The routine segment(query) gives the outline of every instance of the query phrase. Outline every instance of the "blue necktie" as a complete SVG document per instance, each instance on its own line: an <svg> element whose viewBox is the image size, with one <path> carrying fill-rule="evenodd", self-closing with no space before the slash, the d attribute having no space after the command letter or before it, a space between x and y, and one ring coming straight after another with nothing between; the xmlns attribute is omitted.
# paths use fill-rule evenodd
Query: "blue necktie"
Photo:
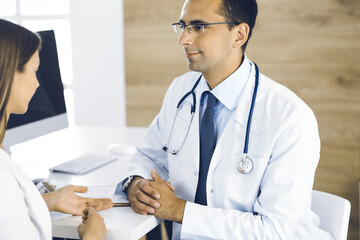
<svg viewBox="0 0 360 240"><path fill-rule="evenodd" d="M206 183L208 171L210 163L216 144L216 139L214 131L214 108L218 100L216 98L212 93L208 92L207 91L208 95L207 106L204 113L201 123L200 128L200 154L199 175L198 184L196 193L195 198L195 202L203 205L207 205L206 192Z"/></svg>

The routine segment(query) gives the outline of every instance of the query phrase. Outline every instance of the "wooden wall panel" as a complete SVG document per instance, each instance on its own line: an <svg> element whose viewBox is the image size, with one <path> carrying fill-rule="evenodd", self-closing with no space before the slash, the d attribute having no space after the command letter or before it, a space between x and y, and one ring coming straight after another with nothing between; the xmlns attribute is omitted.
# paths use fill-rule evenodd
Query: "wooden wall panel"
<svg viewBox="0 0 360 240"><path fill-rule="evenodd" d="M127 112L127 124L131 126L145 126L149 125L160 109L163 98L169 85L174 78L188 71L183 52L177 42L177 35L173 32L171 24L178 21L183 1L168 1L154 0L150 1L142 0L124 0L125 32L125 52L126 74Z"/></svg>
<svg viewBox="0 0 360 240"><path fill-rule="evenodd" d="M318 121L320 135L322 143L321 158L316 175L314 188L344 197L351 201L352 209L348 239L359 239L359 191L360 167L360 0L265 0L259 2L259 15L252 38L248 45L247 54L250 59L258 63L262 73L288 87L302 98L314 111ZM131 126L148 126L161 108L162 99L172 79L188 70L183 52L171 27L171 23L178 21L183 1L137 0L124 0L125 16L125 42L127 110L127 123Z"/></svg>

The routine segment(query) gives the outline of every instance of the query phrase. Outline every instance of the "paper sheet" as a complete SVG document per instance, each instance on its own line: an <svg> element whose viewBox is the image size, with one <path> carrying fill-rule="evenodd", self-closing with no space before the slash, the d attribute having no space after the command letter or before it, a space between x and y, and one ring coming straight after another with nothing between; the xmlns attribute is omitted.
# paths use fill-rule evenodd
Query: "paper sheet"
<svg viewBox="0 0 360 240"><path fill-rule="evenodd" d="M114 194L116 189L116 186L88 186L88 191L85 193L75 193L79 196L89 198L109 198L115 203L128 203L128 199L123 197L124 196L116 195Z"/></svg>

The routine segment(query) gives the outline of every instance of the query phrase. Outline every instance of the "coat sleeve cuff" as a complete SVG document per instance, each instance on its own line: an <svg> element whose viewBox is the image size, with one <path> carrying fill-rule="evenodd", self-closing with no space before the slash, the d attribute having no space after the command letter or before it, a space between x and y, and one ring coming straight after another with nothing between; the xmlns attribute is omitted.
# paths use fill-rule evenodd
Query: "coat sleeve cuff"
<svg viewBox="0 0 360 240"><path fill-rule="evenodd" d="M181 239L202 239L200 236L195 236L198 231L198 221L203 221L203 219L198 219L198 217L202 215L201 214L202 208L206 208L206 206L205 206L187 201L185 207L181 231Z"/></svg>

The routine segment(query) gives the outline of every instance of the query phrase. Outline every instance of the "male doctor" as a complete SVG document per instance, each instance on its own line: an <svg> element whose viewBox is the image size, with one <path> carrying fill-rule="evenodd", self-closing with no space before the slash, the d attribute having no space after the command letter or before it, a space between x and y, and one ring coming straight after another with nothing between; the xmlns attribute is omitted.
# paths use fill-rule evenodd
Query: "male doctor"
<svg viewBox="0 0 360 240"><path fill-rule="evenodd" d="M138 153L130 162L127 168L127 178L118 185L118 192L126 192L132 208L140 214L151 214L174 222L172 239L331 239L330 235L319 228L319 219L311 210L311 195L315 171L319 158L320 144L316 119L310 108L291 91L263 75L257 73L257 66L248 59L244 53L255 23L257 12L256 0L186 0L178 23L173 24L175 31L180 34L179 41L184 50L188 65L191 71L175 79L167 91L161 110L148 129L144 137L137 146Z"/></svg>

